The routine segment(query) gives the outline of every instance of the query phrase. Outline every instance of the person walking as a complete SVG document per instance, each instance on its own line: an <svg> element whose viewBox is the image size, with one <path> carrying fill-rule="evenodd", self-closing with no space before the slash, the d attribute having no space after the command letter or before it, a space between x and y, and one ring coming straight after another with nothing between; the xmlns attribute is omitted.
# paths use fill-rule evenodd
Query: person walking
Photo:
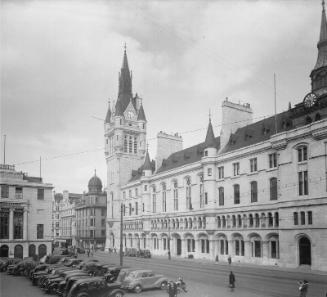
<svg viewBox="0 0 327 297"><path fill-rule="evenodd" d="M232 271L231 271L229 275L229 286L231 289L231 291L233 291L235 287L235 276Z"/></svg>
<svg viewBox="0 0 327 297"><path fill-rule="evenodd" d="M90 249L88 249L87 251L87 255L89 258L90 253Z"/></svg>
<svg viewBox="0 0 327 297"><path fill-rule="evenodd" d="M306 297L307 295L309 284L307 280L303 280L303 283L301 280L299 283L299 289L300 293L299 297Z"/></svg>
<svg viewBox="0 0 327 297"><path fill-rule="evenodd" d="M230 254L228 257L228 264L231 265L232 260Z"/></svg>

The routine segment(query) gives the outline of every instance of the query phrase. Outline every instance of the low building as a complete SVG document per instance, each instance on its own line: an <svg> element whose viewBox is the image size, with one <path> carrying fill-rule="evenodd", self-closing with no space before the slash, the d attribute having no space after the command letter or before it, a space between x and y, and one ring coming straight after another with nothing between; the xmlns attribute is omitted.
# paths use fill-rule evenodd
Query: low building
<svg viewBox="0 0 327 297"><path fill-rule="evenodd" d="M52 215L53 185L43 182L42 178L36 177L31 177L21 172L16 171L14 165L0 165L0 185L1 189L0 206L0 257L18 257L20 258L37 255L40 257L51 252L52 239L51 232L52 223L51 216Z"/></svg>
<svg viewBox="0 0 327 297"><path fill-rule="evenodd" d="M76 203L75 211L76 215L76 245L80 247L92 249L100 249L104 248L106 236L106 212L107 206L106 202L107 196L106 192L102 191L102 183L99 177L95 175L89 180L88 187L88 192L83 194L81 200Z"/></svg>

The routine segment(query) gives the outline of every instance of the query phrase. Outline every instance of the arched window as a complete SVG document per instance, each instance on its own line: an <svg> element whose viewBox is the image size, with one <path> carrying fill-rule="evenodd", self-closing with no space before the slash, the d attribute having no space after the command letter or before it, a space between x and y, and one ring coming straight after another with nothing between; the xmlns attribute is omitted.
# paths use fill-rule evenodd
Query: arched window
<svg viewBox="0 0 327 297"><path fill-rule="evenodd" d="M260 221L259 214L256 213L255 216L255 227L259 227L260 225Z"/></svg>
<svg viewBox="0 0 327 297"><path fill-rule="evenodd" d="M240 188L239 184L235 184L233 185L234 191L234 204L240 204Z"/></svg>
<svg viewBox="0 0 327 297"><path fill-rule="evenodd" d="M220 228L221 228L221 219L219 215L217 218L217 227Z"/></svg>
<svg viewBox="0 0 327 297"><path fill-rule="evenodd" d="M178 185L176 180L174 183L173 195L174 193L174 210L177 211L178 209Z"/></svg>
<svg viewBox="0 0 327 297"><path fill-rule="evenodd" d="M234 214L232 217L232 227L236 227L236 218Z"/></svg>
<svg viewBox="0 0 327 297"><path fill-rule="evenodd" d="M242 227L242 220L241 215L236 216L238 217L238 227Z"/></svg>
<svg viewBox="0 0 327 297"><path fill-rule="evenodd" d="M268 213L268 226L271 227L273 226L273 218L272 213Z"/></svg>
<svg viewBox="0 0 327 297"><path fill-rule="evenodd" d="M297 148L298 162L300 162L307 161L308 157L308 149L306 145L302 145Z"/></svg>
<svg viewBox="0 0 327 297"><path fill-rule="evenodd" d="M189 220L189 227L191 230L193 226L192 222L192 219L190 217Z"/></svg>
<svg viewBox="0 0 327 297"><path fill-rule="evenodd" d="M279 225L279 214L280 213L276 212L274 214L274 222L276 227L280 226Z"/></svg>
<svg viewBox="0 0 327 297"><path fill-rule="evenodd" d="M188 229L188 221L185 217L184 222L184 228L187 229Z"/></svg>
<svg viewBox="0 0 327 297"><path fill-rule="evenodd" d="M165 212L167 211L166 206L166 185L164 182L162 185L162 211Z"/></svg>
<svg viewBox="0 0 327 297"><path fill-rule="evenodd" d="M249 216L249 227L253 227L253 216L251 213Z"/></svg>
<svg viewBox="0 0 327 297"><path fill-rule="evenodd" d="M251 187L251 202L256 202L258 201L257 194L258 196L257 182L255 181L253 181L250 183Z"/></svg>
<svg viewBox="0 0 327 297"><path fill-rule="evenodd" d="M186 209L190 210L192 209L191 192L191 181L190 177L187 177L186 180Z"/></svg>
<svg viewBox="0 0 327 297"><path fill-rule="evenodd" d="M226 228L226 220L225 216L222 216L222 224L223 228Z"/></svg>
<svg viewBox="0 0 327 297"><path fill-rule="evenodd" d="M277 179L276 177L272 177L271 179L270 177L270 200L277 200Z"/></svg>
<svg viewBox="0 0 327 297"><path fill-rule="evenodd" d="M224 204L224 187L219 187L219 206L223 206Z"/></svg>

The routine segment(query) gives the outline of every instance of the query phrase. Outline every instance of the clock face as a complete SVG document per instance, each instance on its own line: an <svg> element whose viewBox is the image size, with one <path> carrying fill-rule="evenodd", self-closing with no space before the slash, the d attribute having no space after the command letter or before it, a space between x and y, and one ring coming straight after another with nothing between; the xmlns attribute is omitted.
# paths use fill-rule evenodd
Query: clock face
<svg viewBox="0 0 327 297"><path fill-rule="evenodd" d="M316 102L317 101L317 97L315 93L310 93L306 95L304 99L304 103L305 107L309 108L313 106Z"/></svg>

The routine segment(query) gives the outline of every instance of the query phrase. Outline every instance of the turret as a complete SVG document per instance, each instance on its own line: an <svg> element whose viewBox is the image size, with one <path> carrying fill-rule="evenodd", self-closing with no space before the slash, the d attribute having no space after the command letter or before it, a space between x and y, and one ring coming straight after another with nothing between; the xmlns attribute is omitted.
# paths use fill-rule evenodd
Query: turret
<svg viewBox="0 0 327 297"><path fill-rule="evenodd" d="M142 170L142 175L146 177L151 176L152 174L152 168L150 159L148 150L147 150L145 159L144 164Z"/></svg>

